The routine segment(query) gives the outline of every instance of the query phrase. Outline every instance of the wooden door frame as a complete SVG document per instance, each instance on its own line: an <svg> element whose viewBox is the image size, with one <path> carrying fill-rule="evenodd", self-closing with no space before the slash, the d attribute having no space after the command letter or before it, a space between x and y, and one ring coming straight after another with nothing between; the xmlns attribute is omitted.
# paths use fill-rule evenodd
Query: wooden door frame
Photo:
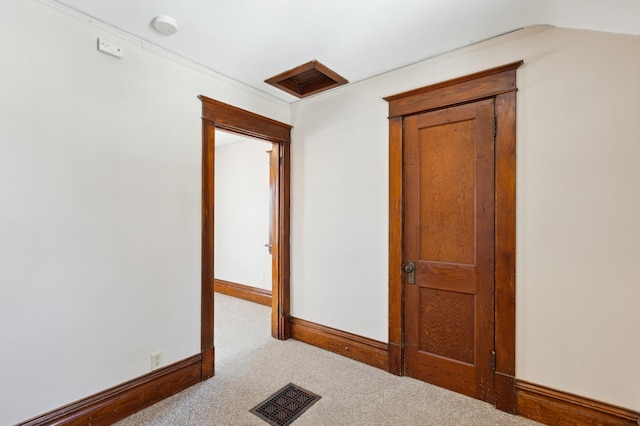
<svg viewBox="0 0 640 426"><path fill-rule="evenodd" d="M494 406L504 411L515 413L515 288L516 150L516 70L524 61L519 61L510 64L384 98L389 104L389 344L389 371L402 376L404 371L403 276L403 150L403 137L404 117L429 111L490 98L495 100L496 133L495 145L495 338L496 364L495 369Z"/></svg>
<svg viewBox="0 0 640 426"><path fill-rule="evenodd" d="M213 377L215 368L214 329L214 269L213 265L214 253L214 233L215 141L215 128L245 136L271 142L280 160L275 187L275 202L272 256L272 304L271 327L273 337L282 340L290 338L290 158L291 126L221 102L204 96L198 96L202 103L202 248L201 271L201 332L202 380Z"/></svg>

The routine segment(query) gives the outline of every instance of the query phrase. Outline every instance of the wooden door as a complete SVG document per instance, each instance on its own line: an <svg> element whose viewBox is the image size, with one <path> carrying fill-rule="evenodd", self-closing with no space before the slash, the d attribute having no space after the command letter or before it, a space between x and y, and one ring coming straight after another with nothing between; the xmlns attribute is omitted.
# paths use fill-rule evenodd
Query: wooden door
<svg viewBox="0 0 640 426"><path fill-rule="evenodd" d="M494 100L490 99L406 117L404 131L404 264L415 263L413 283L409 283L410 273L404 272L405 374L482 400L493 402L494 388L494 196Z"/></svg>

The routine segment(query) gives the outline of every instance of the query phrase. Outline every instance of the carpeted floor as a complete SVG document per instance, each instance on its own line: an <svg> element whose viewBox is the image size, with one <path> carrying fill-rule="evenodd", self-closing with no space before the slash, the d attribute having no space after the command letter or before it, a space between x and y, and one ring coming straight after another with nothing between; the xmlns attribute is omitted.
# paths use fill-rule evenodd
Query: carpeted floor
<svg viewBox="0 0 640 426"><path fill-rule="evenodd" d="M380 370L294 340L278 341L270 338L270 308L215 293L216 345L216 376L117 423L121 426L152 425L247 425L266 426L266 422L248 411L288 383L292 383L320 396L320 400L293 423L297 426L312 425L403 425L442 425L538 425L538 423L496 410L490 405L438 387L406 377L398 377Z"/></svg>

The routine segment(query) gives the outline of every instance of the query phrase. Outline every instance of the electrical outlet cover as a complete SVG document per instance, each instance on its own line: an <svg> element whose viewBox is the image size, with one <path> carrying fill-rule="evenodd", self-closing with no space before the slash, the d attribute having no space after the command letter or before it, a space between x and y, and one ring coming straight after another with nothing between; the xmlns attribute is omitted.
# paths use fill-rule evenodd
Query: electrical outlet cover
<svg viewBox="0 0 640 426"><path fill-rule="evenodd" d="M162 365L162 352L160 351L151 354L151 369L154 370L158 368Z"/></svg>

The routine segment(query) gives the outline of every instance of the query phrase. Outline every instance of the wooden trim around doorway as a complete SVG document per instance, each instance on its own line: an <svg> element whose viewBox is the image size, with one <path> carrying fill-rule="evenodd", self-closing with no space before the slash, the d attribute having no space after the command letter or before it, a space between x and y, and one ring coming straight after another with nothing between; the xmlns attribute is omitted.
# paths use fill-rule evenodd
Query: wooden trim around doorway
<svg viewBox="0 0 640 426"><path fill-rule="evenodd" d="M214 375L215 367L214 332L214 316L213 281L214 273L213 269L214 241L213 235L214 231L214 171L213 167L215 163L215 127L211 125L206 125L203 120L202 137L202 199L201 203L202 213L201 258L201 342L202 364L202 379L206 380Z"/></svg>
<svg viewBox="0 0 640 426"><path fill-rule="evenodd" d="M203 380L214 375L214 270L213 266L214 252L214 232L215 140L215 130L218 129L273 143L273 150L279 159L279 163L275 189L274 230L272 252L272 334L276 339L284 340L290 337L289 315L290 249L290 158L291 126L203 96L198 96L202 103L202 126L203 131L202 164L202 248L201 293L201 343Z"/></svg>
<svg viewBox="0 0 640 426"><path fill-rule="evenodd" d="M496 129L495 170L495 212L496 216L495 237L495 339L496 357L494 402L497 408L511 413L515 412L515 211L516 94L516 71L523 61L513 63L385 98L389 103L389 344L389 371L398 375L404 374L403 273L403 125L405 116L465 103L491 98L495 98Z"/></svg>

